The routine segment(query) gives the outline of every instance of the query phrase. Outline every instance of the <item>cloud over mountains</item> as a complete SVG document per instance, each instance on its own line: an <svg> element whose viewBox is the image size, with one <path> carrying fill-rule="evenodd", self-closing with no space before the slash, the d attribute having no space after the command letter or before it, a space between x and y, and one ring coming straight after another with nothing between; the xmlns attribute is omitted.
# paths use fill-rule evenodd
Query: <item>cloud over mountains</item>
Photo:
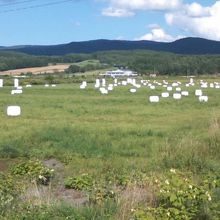
<svg viewBox="0 0 220 220"><path fill-rule="evenodd" d="M204 6L197 2L190 3L186 3L182 0L120 0L108 0L108 6L102 10L102 15L120 18L121 17L131 17L140 11L158 11L164 13L164 22L172 28L187 33L192 36L208 38L214 40L220 40L220 27L219 23L220 19L220 0L209 6ZM159 41L171 41L179 38L181 36L173 36L165 32L164 28L160 27L161 28L151 28L150 32L149 32L142 36L137 38L138 39L152 40Z"/></svg>

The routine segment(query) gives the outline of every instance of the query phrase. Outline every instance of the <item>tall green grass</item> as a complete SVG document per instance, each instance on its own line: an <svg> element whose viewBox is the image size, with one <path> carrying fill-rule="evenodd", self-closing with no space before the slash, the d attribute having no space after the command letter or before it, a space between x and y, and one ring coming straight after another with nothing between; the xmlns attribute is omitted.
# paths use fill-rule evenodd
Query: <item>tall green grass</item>
<svg viewBox="0 0 220 220"><path fill-rule="evenodd" d="M51 158L55 158L64 163L64 168L61 174L56 174L55 184L62 184L63 178L87 173L91 174L97 180L106 177L113 178L133 175L143 171L147 176L162 175L171 168L175 168L184 172L192 174L196 178L200 179L204 175L218 173L220 168L220 90L208 89L203 90L209 97L209 103L200 103L193 93L196 88L189 88L190 96L181 98L183 100L163 99L158 103L150 104L147 98L151 95L160 95L164 88L158 88L154 91L142 86L135 94L128 93L131 86L115 88L113 92L106 96L101 95L91 84L84 90L79 90L79 84L61 84L54 88L46 88L40 85L29 88L25 88L22 95L10 95L10 87L0 88L0 158L4 158L7 163L14 162L28 158L35 158L43 160ZM91 204L80 207L73 207L68 204L51 204L44 206L34 206L22 204L14 209L6 212L5 219L113 219L129 219L131 209L140 202L135 195L144 193L138 187L133 185L134 189L129 189L126 195L130 193L129 201L124 201L122 195L121 202L106 201L100 205ZM22 110L21 117L7 117L6 112L7 105L20 105ZM216 193L216 201L219 197L219 193ZM143 197L149 196L145 191Z"/></svg>
<svg viewBox="0 0 220 220"><path fill-rule="evenodd" d="M162 170L169 167L175 167L197 171L205 169L214 169L219 163L219 122L220 116L219 107L220 103L219 90L206 88L203 92L209 96L209 103L200 103L194 95L195 88L190 88L190 96L178 101L171 98L162 99L160 103L154 104L149 103L148 99L149 95L159 95L165 89L159 88L154 91L143 87L134 94L129 93L130 86L117 88L107 96L103 96L90 84L86 90L80 90L78 84L71 84L67 85L59 85L55 88L46 88L39 86L24 89L24 94L17 96L11 96L9 86L0 90L0 115L1 119L0 128L0 157L36 157L41 158L58 157L65 160L66 156L74 158L78 157L90 159L95 158L108 161L117 160L128 165L133 161L143 161L138 166L150 170ZM6 105L20 105L22 110L22 117L11 118L6 116Z"/></svg>

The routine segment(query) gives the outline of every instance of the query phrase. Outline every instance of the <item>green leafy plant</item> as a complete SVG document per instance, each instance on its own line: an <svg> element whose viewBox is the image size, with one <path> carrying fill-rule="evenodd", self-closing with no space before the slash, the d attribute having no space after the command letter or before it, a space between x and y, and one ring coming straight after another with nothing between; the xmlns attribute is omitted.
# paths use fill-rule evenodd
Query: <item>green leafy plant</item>
<svg viewBox="0 0 220 220"><path fill-rule="evenodd" d="M188 219L201 219L205 216L207 211L213 208L211 191L218 186L216 180L207 180L199 184L196 184L191 180L185 177L182 173L178 172L174 169L171 169L169 174L166 179L156 180L155 183L158 189L157 202L156 207L150 207L137 209L135 213L135 219L143 220L146 219L173 219L177 220Z"/></svg>
<svg viewBox="0 0 220 220"><path fill-rule="evenodd" d="M94 203L100 204L108 200L112 199L116 199L117 192L115 188L111 186L105 185L96 185L93 190L94 191L90 192L89 196L89 200Z"/></svg>
<svg viewBox="0 0 220 220"><path fill-rule="evenodd" d="M7 209L13 203L17 197L17 196L21 190L20 186L13 178L11 175L7 175L2 173L0 173L0 214L3 214ZM15 181L16 183L15 185Z"/></svg>
<svg viewBox="0 0 220 220"><path fill-rule="evenodd" d="M23 162L12 167L11 172L14 175L20 177L26 177L32 180L34 180L38 183L46 185L50 180L53 177L54 171L53 169L50 169L44 166L41 161L37 160L34 161L32 160L24 162Z"/></svg>
<svg viewBox="0 0 220 220"><path fill-rule="evenodd" d="M93 178L89 175L89 174L85 173L78 176L72 177L70 177L66 178L64 183L66 188L69 188L79 190L87 190L87 191L91 190L91 189L94 184Z"/></svg>

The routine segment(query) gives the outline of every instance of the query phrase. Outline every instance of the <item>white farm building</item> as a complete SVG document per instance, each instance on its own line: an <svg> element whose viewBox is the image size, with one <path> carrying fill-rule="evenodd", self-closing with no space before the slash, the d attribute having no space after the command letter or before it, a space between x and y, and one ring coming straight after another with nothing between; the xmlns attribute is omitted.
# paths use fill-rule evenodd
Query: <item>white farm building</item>
<svg viewBox="0 0 220 220"><path fill-rule="evenodd" d="M115 70L107 71L106 72L105 74L101 74L99 75L108 76L114 77L123 76L137 76L137 73L127 69L119 69Z"/></svg>

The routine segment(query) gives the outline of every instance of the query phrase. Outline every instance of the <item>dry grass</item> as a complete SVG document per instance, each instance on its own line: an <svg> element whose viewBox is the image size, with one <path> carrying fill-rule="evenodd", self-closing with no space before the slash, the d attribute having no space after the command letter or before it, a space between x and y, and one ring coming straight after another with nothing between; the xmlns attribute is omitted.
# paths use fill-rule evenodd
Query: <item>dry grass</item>
<svg viewBox="0 0 220 220"><path fill-rule="evenodd" d="M146 186L142 188L137 186L130 186L132 187L128 187L124 190L119 199L119 204L120 202L121 206L118 213L118 219L124 220L129 219L133 211L134 211L138 204L144 204L148 206L152 206L155 202L155 196L153 191L155 191L150 186Z"/></svg>
<svg viewBox="0 0 220 220"><path fill-rule="evenodd" d="M57 72L61 72L67 69L71 64L56 64L58 65L53 65L42 67L35 67L27 68L17 69L5 71L0 72L1 75L17 75L29 73L31 72L33 74L51 73Z"/></svg>
<svg viewBox="0 0 220 220"><path fill-rule="evenodd" d="M54 198L52 194L51 188L51 184L50 182L49 186L40 186L35 182L37 181L33 181L25 191L23 195L22 196L22 200L30 204L35 205L50 205L54 203Z"/></svg>

